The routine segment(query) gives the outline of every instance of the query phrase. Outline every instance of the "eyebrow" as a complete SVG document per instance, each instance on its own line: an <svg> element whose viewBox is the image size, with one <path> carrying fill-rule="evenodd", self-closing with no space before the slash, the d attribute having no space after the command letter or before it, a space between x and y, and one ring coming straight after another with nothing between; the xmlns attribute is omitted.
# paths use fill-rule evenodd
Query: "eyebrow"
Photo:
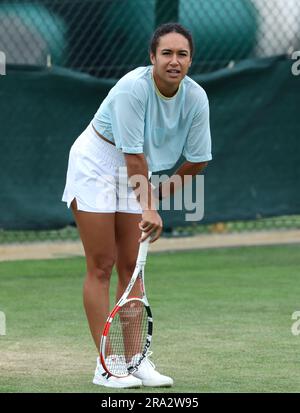
<svg viewBox="0 0 300 413"><path fill-rule="evenodd" d="M172 51L174 50L171 49L165 48L161 50L162 52L167 51L173 52ZM180 52L184 52L188 53L189 51L185 49L181 49L177 51Z"/></svg>

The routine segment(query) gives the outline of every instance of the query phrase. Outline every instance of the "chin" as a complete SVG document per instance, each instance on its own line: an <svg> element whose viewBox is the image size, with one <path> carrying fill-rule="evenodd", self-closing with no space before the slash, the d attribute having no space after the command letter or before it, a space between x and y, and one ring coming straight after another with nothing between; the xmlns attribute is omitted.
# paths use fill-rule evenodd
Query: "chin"
<svg viewBox="0 0 300 413"><path fill-rule="evenodd" d="M178 84L183 80L184 76L181 76L177 78L169 78L168 81L173 84L176 83Z"/></svg>

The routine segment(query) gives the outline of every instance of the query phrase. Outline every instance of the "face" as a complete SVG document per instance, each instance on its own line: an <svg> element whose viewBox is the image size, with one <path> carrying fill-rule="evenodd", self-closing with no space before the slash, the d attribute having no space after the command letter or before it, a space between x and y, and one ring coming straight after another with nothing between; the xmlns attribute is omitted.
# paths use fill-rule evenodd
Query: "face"
<svg viewBox="0 0 300 413"><path fill-rule="evenodd" d="M153 74L155 82L160 91L165 95L174 93L177 89L181 81L187 73L192 62L190 52L189 40L180 34L172 32L160 37L158 45L156 50L156 54L151 53L150 58L153 65Z"/></svg>

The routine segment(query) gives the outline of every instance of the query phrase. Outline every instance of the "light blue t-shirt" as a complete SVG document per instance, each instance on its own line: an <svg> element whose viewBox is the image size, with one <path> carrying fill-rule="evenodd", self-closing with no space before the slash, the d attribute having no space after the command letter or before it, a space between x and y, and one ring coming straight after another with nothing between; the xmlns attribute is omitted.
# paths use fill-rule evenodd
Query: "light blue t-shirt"
<svg viewBox="0 0 300 413"><path fill-rule="evenodd" d="M189 162L202 162L211 160L211 140L209 120L209 105L207 95L201 86L186 75L182 81L176 95L170 98L163 96L155 85L152 74L153 66L138 68L128 73L118 81L101 104L93 119L92 123L96 130L125 153L135 154L144 153L150 171L155 172L170 168L174 166L182 154Z"/></svg>

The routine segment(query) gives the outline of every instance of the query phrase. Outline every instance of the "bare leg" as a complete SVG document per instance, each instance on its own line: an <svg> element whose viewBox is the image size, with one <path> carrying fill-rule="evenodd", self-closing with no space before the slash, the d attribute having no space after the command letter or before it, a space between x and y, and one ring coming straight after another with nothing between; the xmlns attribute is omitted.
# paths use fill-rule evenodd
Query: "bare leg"
<svg viewBox="0 0 300 413"><path fill-rule="evenodd" d="M141 220L141 214L119 213L117 211L115 220L116 232L116 266L118 274L118 282L116 296L117 300L120 298L127 286L134 270L139 247L138 239L141 237L141 231L138 226L138 224Z"/></svg>
<svg viewBox="0 0 300 413"><path fill-rule="evenodd" d="M135 268L139 245L138 240L142 234L137 224L141 221L141 214L116 213L116 241L117 253L116 266L118 273L118 282L116 296L117 301L121 297L129 282ZM136 303L120 312L120 317L123 321L122 325L123 331L123 337L126 362L130 362L132 357L141 351L141 331L142 315L145 307L137 302ZM131 292L129 297L141 297L141 290L139 281L138 279Z"/></svg>
<svg viewBox="0 0 300 413"><path fill-rule="evenodd" d="M87 269L87 274L84 282L83 291L83 301L91 333L98 351L99 351L101 335L107 318L109 313L109 289L111 273L115 260L116 253L115 236L115 213L95 213L78 211L75 199L72 203L72 208L85 252Z"/></svg>

